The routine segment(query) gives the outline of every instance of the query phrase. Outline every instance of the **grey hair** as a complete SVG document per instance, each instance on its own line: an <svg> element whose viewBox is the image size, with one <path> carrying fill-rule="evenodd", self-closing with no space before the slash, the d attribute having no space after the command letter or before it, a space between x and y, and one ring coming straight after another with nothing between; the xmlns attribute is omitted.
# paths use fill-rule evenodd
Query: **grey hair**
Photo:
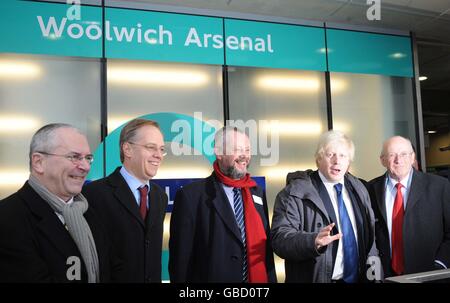
<svg viewBox="0 0 450 303"><path fill-rule="evenodd" d="M409 144L411 148L411 152L412 152L416 153L415 149L412 143L409 139L402 136L394 136L392 137L391 137L385 141L384 142L382 146L382 149L380 153L380 157L381 157L385 156L386 146L389 141L395 138L400 138L404 140L409 143Z"/></svg>
<svg viewBox="0 0 450 303"><path fill-rule="evenodd" d="M215 133L214 142L214 148L218 150L222 154L224 150L224 146L225 148L227 144L227 134L231 132L235 132L243 134L245 134L245 133L234 126L224 126L219 130Z"/></svg>
<svg viewBox="0 0 450 303"><path fill-rule="evenodd" d="M36 131L31 140L29 152L29 167L31 172L32 158L33 153L41 151L42 152L51 152L56 146L55 137L55 131L62 128L68 128L73 129L80 133L82 132L77 128L69 124L61 123L51 123L53 124L48 124L42 127Z"/></svg>
<svg viewBox="0 0 450 303"><path fill-rule="evenodd" d="M355 152L355 148L354 144L350 138L340 131L331 130L322 134L319 138L319 142L315 153L315 157L316 161L323 157L326 147L333 143L340 142L338 143L343 143L348 146L349 152L349 157L350 161L353 161Z"/></svg>

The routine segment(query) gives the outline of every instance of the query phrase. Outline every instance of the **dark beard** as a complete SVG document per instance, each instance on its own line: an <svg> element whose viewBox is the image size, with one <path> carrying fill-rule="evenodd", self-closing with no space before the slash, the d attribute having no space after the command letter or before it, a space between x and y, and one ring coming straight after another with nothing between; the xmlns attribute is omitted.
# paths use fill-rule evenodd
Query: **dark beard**
<svg viewBox="0 0 450 303"><path fill-rule="evenodd" d="M223 174L230 178L237 180L242 178L245 176L246 172L242 172L238 170L234 166L222 167L219 162L219 166ZM247 170L248 170L250 163L247 166Z"/></svg>

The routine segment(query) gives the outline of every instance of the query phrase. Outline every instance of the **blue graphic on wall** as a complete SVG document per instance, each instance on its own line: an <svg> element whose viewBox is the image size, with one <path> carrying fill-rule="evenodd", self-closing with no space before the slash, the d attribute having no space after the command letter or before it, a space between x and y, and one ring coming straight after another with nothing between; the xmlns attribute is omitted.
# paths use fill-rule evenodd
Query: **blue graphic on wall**
<svg viewBox="0 0 450 303"><path fill-rule="evenodd" d="M152 181L159 185L166 193L168 197L168 201L167 212L172 212L173 207L173 203L177 190L186 185L190 183L202 179L198 178L186 178L182 179L153 179ZM265 189L266 188L265 177L253 177L252 175L252 179L261 187Z"/></svg>
<svg viewBox="0 0 450 303"><path fill-rule="evenodd" d="M191 116L187 115L170 112L162 112L160 113L154 113L141 116L138 118L153 120L159 123L162 132L166 142L176 142L191 146L198 155L202 155L212 164L215 159L213 151L213 141L209 138L212 138L217 129L215 126ZM109 134L105 139L97 148L94 153L94 162L88 177L89 181L99 179L113 172L115 168L121 165L119 147L119 141L120 133L124 125L126 122ZM104 161L103 154L103 149L106 149L105 174L103 172L103 165Z"/></svg>

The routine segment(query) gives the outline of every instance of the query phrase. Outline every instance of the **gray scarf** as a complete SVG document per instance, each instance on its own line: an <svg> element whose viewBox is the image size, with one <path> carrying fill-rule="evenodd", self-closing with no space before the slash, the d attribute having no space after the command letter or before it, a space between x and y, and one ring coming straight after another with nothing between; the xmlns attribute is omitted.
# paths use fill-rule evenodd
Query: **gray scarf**
<svg viewBox="0 0 450 303"><path fill-rule="evenodd" d="M75 196L73 201L70 205L64 202L54 194L50 192L42 185L41 185L36 177L30 175L28 182L33 189L37 192L39 196L47 202L55 212L62 215L64 219L69 232L80 252L87 269L89 283L94 283L99 282L99 268L97 250L91 230L83 215L88 210L88 203L85 197L81 193Z"/></svg>

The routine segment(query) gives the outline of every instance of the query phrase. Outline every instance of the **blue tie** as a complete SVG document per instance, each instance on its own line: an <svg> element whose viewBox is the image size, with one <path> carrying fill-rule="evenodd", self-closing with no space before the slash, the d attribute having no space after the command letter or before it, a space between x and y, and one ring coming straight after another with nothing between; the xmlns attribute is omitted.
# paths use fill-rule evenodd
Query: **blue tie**
<svg viewBox="0 0 450 303"><path fill-rule="evenodd" d="M245 223L244 218L243 203L239 188L235 188L233 189L234 195L233 199L234 201L234 209L235 213L236 221L241 233L241 235L243 246L243 262L242 267L243 265L243 270L242 274L243 282L247 282L248 278L247 256L246 245L246 240Z"/></svg>
<svg viewBox="0 0 450 303"><path fill-rule="evenodd" d="M337 197L338 205L340 226L341 232L343 236L342 241L343 241L344 261L344 269L343 280L348 283L353 283L357 282L358 278L358 252L357 245L352 225L345 205L343 200L342 193L342 184L338 183L334 185L334 187L337 193Z"/></svg>

